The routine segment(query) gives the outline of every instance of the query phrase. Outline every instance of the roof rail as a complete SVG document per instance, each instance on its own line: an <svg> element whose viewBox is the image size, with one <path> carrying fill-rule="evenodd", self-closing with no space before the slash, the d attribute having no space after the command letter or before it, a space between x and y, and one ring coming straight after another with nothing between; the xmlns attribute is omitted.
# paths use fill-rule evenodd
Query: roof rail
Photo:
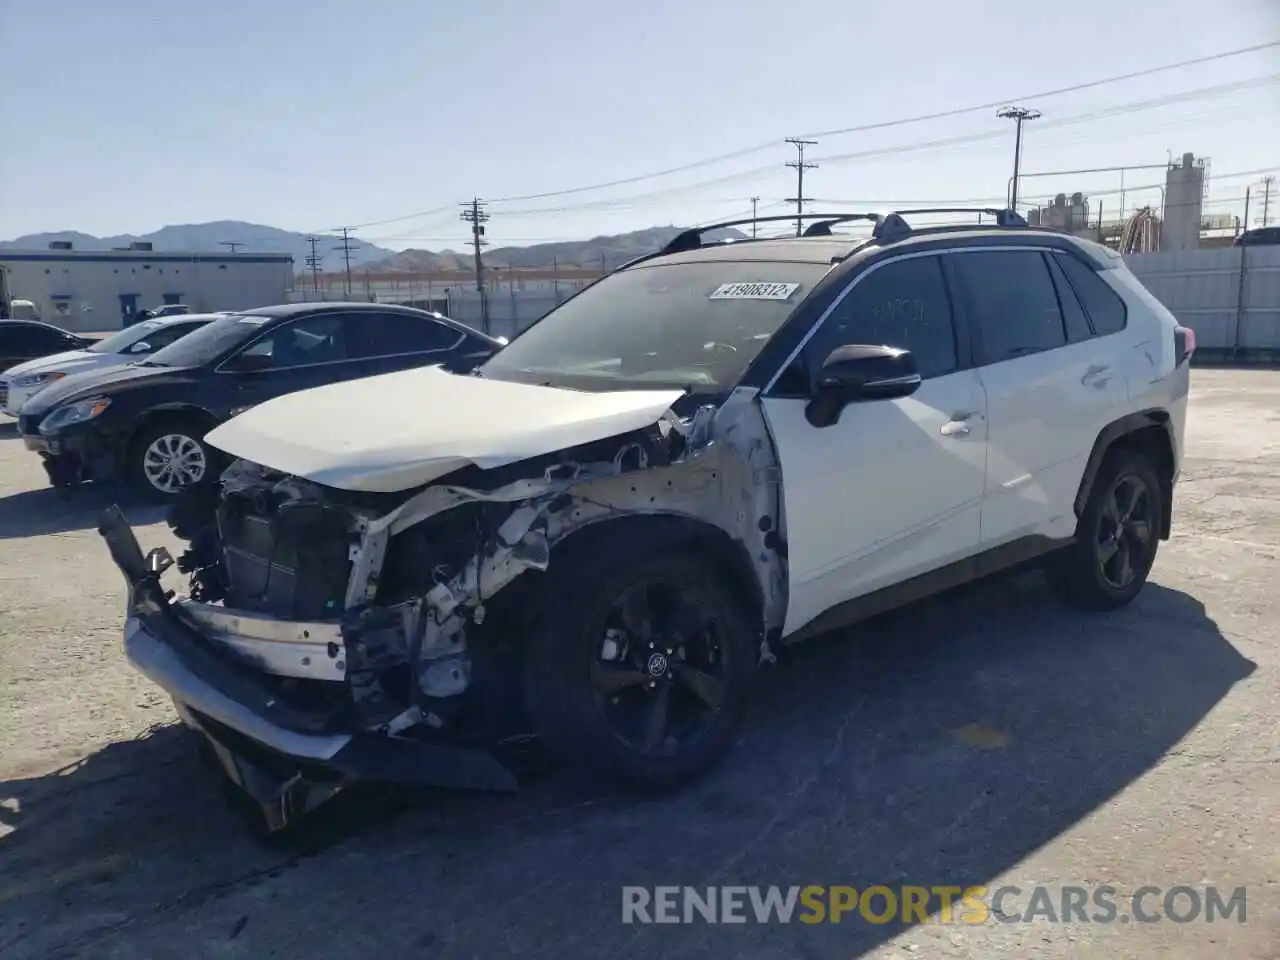
<svg viewBox="0 0 1280 960"><path fill-rule="evenodd" d="M659 250L635 258L615 268L615 272L654 258L701 248L703 235L716 230L746 225L773 222L814 221L800 235L805 238L833 236L831 228L836 225L856 220L866 220L874 223L872 241L894 241L913 234L913 229L902 214L941 213L968 213L985 214L994 218L996 227L1027 227L1027 222L1015 210L1004 208L952 207L936 207L897 211L884 214L866 212L848 213L830 212L775 215L729 220L692 228L680 232ZM787 239L771 237L757 239L766 240Z"/></svg>
<svg viewBox="0 0 1280 960"><path fill-rule="evenodd" d="M826 221L826 224L815 224L805 231L804 236L831 236L830 225L857 219L865 219L879 222L881 215L870 213L836 213L807 213L778 215L730 220L688 229L678 234L662 248L658 255L664 255L697 249L702 246L702 237L705 233L730 227L769 222L812 220Z"/></svg>
<svg viewBox="0 0 1280 960"><path fill-rule="evenodd" d="M893 211L886 215L877 223L873 233L874 239L881 240L898 239L911 233L912 229L902 215L906 214L967 213L985 214L994 217L996 226L1001 228L1028 227L1027 221L1014 210L1008 208L964 207L935 207Z"/></svg>

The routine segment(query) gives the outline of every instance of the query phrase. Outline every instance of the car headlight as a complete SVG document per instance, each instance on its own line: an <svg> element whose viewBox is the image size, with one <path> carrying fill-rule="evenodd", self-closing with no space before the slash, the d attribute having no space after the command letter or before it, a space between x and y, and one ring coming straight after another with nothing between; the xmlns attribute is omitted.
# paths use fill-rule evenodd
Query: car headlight
<svg viewBox="0 0 1280 960"><path fill-rule="evenodd" d="M96 418L110 405L110 399L105 397L97 397L75 402L56 408L46 415L40 424L39 432L47 437L62 428Z"/></svg>
<svg viewBox="0 0 1280 960"><path fill-rule="evenodd" d="M38 373L25 375L17 377L12 380L12 384L17 387L23 387L44 386L67 375L62 372L49 372L47 373Z"/></svg>

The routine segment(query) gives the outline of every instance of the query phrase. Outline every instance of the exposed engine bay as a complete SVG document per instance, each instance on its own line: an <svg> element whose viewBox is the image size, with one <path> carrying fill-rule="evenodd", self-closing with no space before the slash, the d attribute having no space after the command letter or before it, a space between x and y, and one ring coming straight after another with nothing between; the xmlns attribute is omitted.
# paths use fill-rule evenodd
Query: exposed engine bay
<svg viewBox="0 0 1280 960"><path fill-rule="evenodd" d="M760 630L760 658L767 660L786 613L786 570L780 481L774 448L751 390L682 419L671 413L643 429L490 469L466 466L418 488L394 494L337 490L242 459L231 464L216 487L186 493L170 510L170 526L188 545L176 565L189 579L189 599L179 613L208 636L211 630L280 686L280 694L338 719L347 730L391 736L492 744L527 730L521 708L521 631L539 604L539 577L555 564L589 562L590 552L570 550L593 528L599 535L590 550L633 551L638 518L666 518L667 537L717 545L710 558L731 561ZM277 643L261 625L288 626Z"/></svg>

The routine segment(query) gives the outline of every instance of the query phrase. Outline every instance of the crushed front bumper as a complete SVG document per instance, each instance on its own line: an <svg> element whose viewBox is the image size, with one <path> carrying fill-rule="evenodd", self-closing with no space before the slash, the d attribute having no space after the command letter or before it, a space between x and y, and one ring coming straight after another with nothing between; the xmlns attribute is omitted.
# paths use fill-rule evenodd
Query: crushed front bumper
<svg viewBox="0 0 1280 960"><path fill-rule="evenodd" d="M160 576L172 561L162 547L144 556L128 523L118 506L103 513L98 529L129 587L124 634L125 653L132 666L171 695L183 721L206 737L228 777L259 805L267 830L279 830L356 780L509 792L518 786L516 776L485 750L350 729L345 711L315 707L290 699L274 676L264 671L263 630L247 626L241 634L196 625L215 622L209 607L201 619L173 601L160 584ZM302 656L304 647L291 647L283 656ZM232 610L225 615L224 626L236 616Z"/></svg>

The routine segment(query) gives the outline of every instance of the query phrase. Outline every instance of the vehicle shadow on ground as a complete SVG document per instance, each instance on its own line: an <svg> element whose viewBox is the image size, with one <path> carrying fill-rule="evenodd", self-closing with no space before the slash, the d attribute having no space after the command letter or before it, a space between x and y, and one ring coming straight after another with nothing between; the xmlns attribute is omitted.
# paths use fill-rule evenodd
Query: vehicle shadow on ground
<svg viewBox="0 0 1280 960"><path fill-rule="evenodd" d="M963 885L985 883L1057 837L1150 770L1253 670L1191 596L1152 584L1127 611L1091 617L1066 612L1051 600L1038 575L979 584L795 649L763 681L757 708L730 758L712 774L672 797L642 800L560 773L513 797L378 793L349 798L281 844L256 842L222 797L219 776L196 759L191 736L168 726L141 740L112 744L72 771L0 783L0 952L8 958L104 948L110 942L179 942L188 928L202 930L196 955L237 937L247 955L345 956L359 943L435 956L507 955L518 942L523 956L860 956L903 929L847 917L842 924L629 926L621 923L622 885Z"/></svg>
<svg viewBox="0 0 1280 960"><path fill-rule="evenodd" d="M165 507L148 502L122 486L109 484L87 484L67 489L46 488L23 491L0 497L0 540L31 537L96 528L101 512L113 504L120 504L132 523L142 525L158 522L165 517Z"/></svg>
<svg viewBox="0 0 1280 960"><path fill-rule="evenodd" d="M0 421L0 439L15 438L19 436L17 424L17 421L11 420L9 421Z"/></svg>

